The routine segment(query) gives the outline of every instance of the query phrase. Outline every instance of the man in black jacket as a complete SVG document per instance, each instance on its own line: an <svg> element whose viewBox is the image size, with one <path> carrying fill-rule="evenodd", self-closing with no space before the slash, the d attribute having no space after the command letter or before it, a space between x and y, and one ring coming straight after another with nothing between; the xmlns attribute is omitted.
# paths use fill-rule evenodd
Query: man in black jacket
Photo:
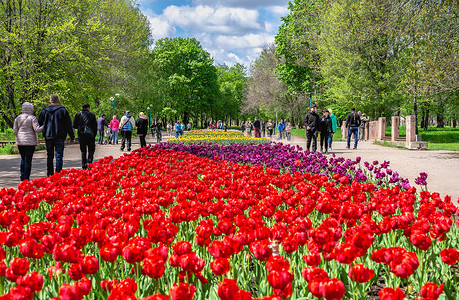
<svg viewBox="0 0 459 300"><path fill-rule="evenodd" d="M77 113L75 116L73 124L73 128L77 129L80 148L82 160L82 167L84 170L88 169L88 164L92 163L94 155L95 149L95 137L97 130L97 123L95 115L90 111L90 104L83 104L82 111Z"/></svg>
<svg viewBox="0 0 459 300"><path fill-rule="evenodd" d="M359 128L361 121L360 116L355 112L355 108L353 106L351 109L351 113L347 116L346 123L346 127L349 127L348 135L347 140L347 149L350 149L350 145L351 135L354 134L354 141L355 139L354 146L353 150L357 149L358 139Z"/></svg>
<svg viewBox="0 0 459 300"><path fill-rule="evenodd" d="M260 120L256 117L255 118L253 124L255 132L255 138L260 138L260 130L261 124Z"/></svg>
<svg viewBox="0 0 459 300"><path fill-rule="evenodd" d="M50 95L50 104L43 109L39 117L38 121L41 127L43 124L43 135L46 141L47 155L47 175L49 176L54 174L54 154L56 157L56 165L55 172L61 172L63 165L64 142L68 134L73 144L75 137L71 119L67 110L63 106L59 105L59 99L57 95Z"/></svg>
<svg viewBox="0 0 459 300"><path fill-rule="evenodd" d="M310 107L310 112L306 115L305 120L305 124L307 132L307 148L309 151L311 144L311 140L312 142L312 151L315 153L317 150L317 138L319 126L319 117L316 112L316 106L314 105Z"/></svg>
<svg viewBox="0 0 459 300"><path fill-rule="evenodd" d="M319 122L320 140L320 142L321 152L324 153L323 148L323 144L325 144L325 154L328 154L328 139L329 135L332 130L332 121L329 115L329 111L324 109L323 114Z"/></svg>

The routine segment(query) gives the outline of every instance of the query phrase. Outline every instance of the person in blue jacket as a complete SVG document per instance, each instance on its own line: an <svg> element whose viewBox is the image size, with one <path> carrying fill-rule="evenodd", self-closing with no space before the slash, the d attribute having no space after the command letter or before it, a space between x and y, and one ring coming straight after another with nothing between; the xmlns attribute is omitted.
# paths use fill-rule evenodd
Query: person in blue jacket
<svg viewBox="0 0 459 300"><path fill-rule="evenodd" d="M285 129L285 125L281 119L278 125L279 139L282 139L283 137L283 133Z"/></svg>

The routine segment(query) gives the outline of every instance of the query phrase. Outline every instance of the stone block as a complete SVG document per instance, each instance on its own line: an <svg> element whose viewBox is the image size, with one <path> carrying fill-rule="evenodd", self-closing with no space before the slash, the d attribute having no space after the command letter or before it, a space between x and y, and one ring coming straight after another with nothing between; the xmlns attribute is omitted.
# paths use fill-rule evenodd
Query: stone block
<svg viewBox="0 0 459 300"><path fill-rule="evenodd" d="M411 115L406 117L406 142L408 143L417 141L416 140L416 127L415 116L413 115Z"/></svg>
<svg viewBox="0 0 459 300"><path fill-rule="evenodd" d="M384 117L380 117L378 120L378 133L377 131L378 137L376 137L380 140L382 140L385 136L386 118Z"/></svg>
<svg viewBox="0 0 459 300"><path fill-rule="evenodd" d="M378 126L379 122L377 121L373 121L369 122L369 128L368 132L369 140L374 140L378 139Z"/></svg>
<svg viewBox="0 0 459 300"><path fill-rule="evenodd" d="M400 118L399 116L392 116L391 119L392 126L391 127L391 141L396 141L397 138L399 138L399 134Z"/></svg>

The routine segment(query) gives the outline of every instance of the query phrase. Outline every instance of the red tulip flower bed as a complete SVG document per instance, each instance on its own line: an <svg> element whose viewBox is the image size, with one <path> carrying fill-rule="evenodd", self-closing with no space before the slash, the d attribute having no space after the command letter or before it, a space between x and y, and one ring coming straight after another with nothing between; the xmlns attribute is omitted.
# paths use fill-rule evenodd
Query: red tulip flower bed
<svg viewBox="0 0 459 300"><path fill-rule="evenodd" d="M21 183L17 189L0 189L0 260L0 299L224 299L362 299L378 298L383 299L457 299L458 228L453 219L457 209L448 198L442 200L437 193L422 192L418 195L414 187L404 191L397 187L377 190L372 182L349 182L348 177L335 174L331 178L299 172L281 174L279 170L199 157L192 154L147 147L113 161L111 157L95 162L90 171L70 169L49 177Z"/></svg>

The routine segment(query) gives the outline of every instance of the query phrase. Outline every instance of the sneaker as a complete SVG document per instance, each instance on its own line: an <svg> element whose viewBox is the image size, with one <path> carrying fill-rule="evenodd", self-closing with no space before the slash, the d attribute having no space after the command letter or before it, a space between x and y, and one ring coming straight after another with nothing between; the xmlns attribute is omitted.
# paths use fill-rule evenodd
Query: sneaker
<svg viewBox="0 0 459 300"><path fill-rule="evenodd" d="M127 151L131 151L131 149L127 149Z"/></svg>
<svg viewBox="0 0 459 300"><path fill-rule="evenodd" d="M325 151L325 154L329 154L329 152L327 151Z"/></svg>
<svg viewBox="0 0 459 300"><path fill-rule="evenodd" d="M350 147L348 146L346 146L346 149L350 149Z"/></svg>
<svg viewBox="0 0 459 300"><path fill-rule="evenodd" d="M120 148L120 151L124 151L124 148Z"/></svg>
<svg viewBox="0 0 459 300"><path fill-rule="evenodd" d="M354 147L353 150L357 150L357 147Z"/></svg>
<svg viewBox="0 0 459 300"><path fill-rule="evenodd" d="M323 148L321 148L320 152L323 153L324 153Z"/></svg>

